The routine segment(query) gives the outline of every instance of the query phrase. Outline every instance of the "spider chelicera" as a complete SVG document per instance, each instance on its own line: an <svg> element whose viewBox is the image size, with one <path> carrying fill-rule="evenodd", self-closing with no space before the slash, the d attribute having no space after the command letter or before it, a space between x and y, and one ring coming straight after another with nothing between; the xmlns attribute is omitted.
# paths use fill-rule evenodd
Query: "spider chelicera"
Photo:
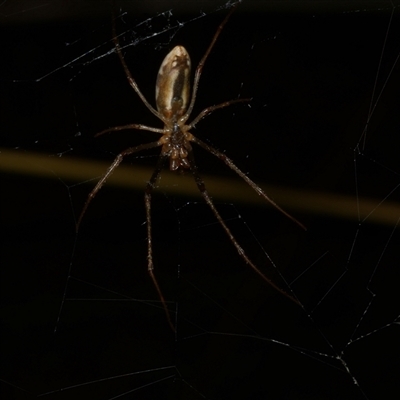
<svg viewBox="0 0 400 400"><path fill-rule="evenodd" d="M115 23L115 15L113 15L112 31L115 48L129 83L145 105L164 125L163 129L151 127L140 124L132 124L113 127L99 132L96 137L106 133L124 130L142 130L154 132L162 135L159 140L125 149L119 154L88 196L82 211L77 222L77 232L88 206L111 174L116 169L126 156L145 150L161 146L161 153L153 173L145 188L145 201L147 232L147 250L148 272L157 291L166 315L170 327L175 330L166 302L154 273L154 269L152 251L151 196L164 164L169 158L169 167L171 171L184 170L190 170L201 194L244 261L265 281L276 290L296 303L300 304L298 300L279 287L261 272L245 253L221 217L208 193L204 182L200 176L194 160L191 143L195 143L224 162L230 168L235 172L261 196L282 213L304 229L303 225L281 208L265 194L263 190L236 166L226 155L195 137L190 131L202 119L214 111L241 102L248 102L252 99L243 98L231 100L205 108L191 123L186 123L194 107L199 81L204 65L222 30L236 7L234 6L219 26L195 71L192 95L190 99L190 80L191 64L189 54L183 46L177 46L170 51L161 64L156 81L156 102L157 110L148 102L140 90L126 64L116 32Z"/></svg>

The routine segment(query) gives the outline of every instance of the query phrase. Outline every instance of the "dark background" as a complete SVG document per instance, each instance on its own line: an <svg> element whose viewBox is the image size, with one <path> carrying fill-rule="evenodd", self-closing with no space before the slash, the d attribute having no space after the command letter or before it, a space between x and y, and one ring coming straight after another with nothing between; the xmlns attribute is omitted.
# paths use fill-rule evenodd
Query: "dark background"
<svg viewBox="0 0 400 400"><path fill-rule="evenodd" d="M399 83L400 23L397 2L243 2L232 15L205 67L194 112L237 96L252 98L251 106L237 105L217 112L199 123L194 133L226 153L256 182L270 184L278 202L308 227L306 233L274 209L255 203L251 188L238 186L237 192L248 191L250 200L224 197L224 186L211 192L224 219L256 265L282 287L293 292L304 306L300 308L270 288L244 264L199 195L183 195L184 177L176 175L177 194L162 178L153 203L154 254L158 280L172 311L177 311L177 332L172 334L146 271L146 239L142 184L135 174L139 167L154 167L158 150L125 160L138 187L105 185L89 209L77 236L74 222L100 173L81 171L82 177L73 174L69 162L104 161L106 167L123 148L154 139L153 133L130 132L94 139L94 134L108 127L136 122L161 127L129 86L112 48L109 2L54 2L50 4L7 2L1 4L1 204L3 236L1 254L1 381L2 399L110 399L114 398L227 399L385 399L398 390L399 359L398 346L399 283L399 141L400 113ZM117 24L128 65L146 97L153 103L155 78L163 56L178 43L186 46L196 66L226 12L216 2L192 3L145 2L148 7L122 1ZM196 148L195 158L207 184L216 176L241 181L218 160ZM280 188L288 191L287 199L279 199ZM25 158L33 152L41 157L34 161ZM158 15L173 8L172 14Z"/></svg>

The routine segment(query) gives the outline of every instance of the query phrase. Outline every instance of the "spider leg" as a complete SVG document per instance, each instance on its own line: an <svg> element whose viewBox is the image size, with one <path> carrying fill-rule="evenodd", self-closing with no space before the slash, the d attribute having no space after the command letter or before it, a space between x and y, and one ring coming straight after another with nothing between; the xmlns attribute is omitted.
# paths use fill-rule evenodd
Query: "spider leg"
<svg viewBox="0 0 400 400"><path fill-rule="evenodd" d="M115 0L113 0L112 11L112 35L117 54L119 58L125 73L128 81L130 85L134 90L146 106L153 114L164 122L166 121L163 116L156 110L154 108L147 100L140 90L136 82L128 68L122 53L121 47L119 41L116 31L116 22L115 24L116 18L115 13L116 5Z"/></svg>
<svg viewBox="0 0 400 400"><path fill-rule="evenodd" d="M208 107L201 111L195 119L189 124L187 129L189 130L193 128L200 120L204 118L211 113L218 109L224 108L236 103L243 102L250 102L252 98L241 98L239 99L235 99L221 103L220 104Z"/></svg>
<svg viewBox="0 0 400 400"><path fill-rule="evenodd" d="M78 219L76 226L76 232L78 232L83 217L89 205L98 192L115 169L117 168L124 158L124 157L140 151L149 149L157 147L163 145L159 141L144 144L129 148L123 151L119 154L117 156L102 178L98 182L94 188L89 194L82 211Z"/></svg>
<svg viewBox="0 0 400 400"><path fill-rule="evenodd" d="M288 218L294 222L303 229L306 230L308 229L300 222L284 210L278 205L254 182L233 163L233 161L224 154L213 147L209 145L197 138L193 136L191 140L200 146L207 151L214 155L220 159L230 168L235 172L247 183L261 196L280 212Z"/></svg>
<svg viewBox="0 0 400 400"><path fill-rule="evenodd" d="M246 254L244 250L239 244L223 220L213 203L213 202L206 189L205 184L198 172L197 167L194 160L193 152L191 150L188 155L189 162L191 171L194 177L196 183L201 194L208 205L211 209L218 221L222 226L231 241L244 261L267 283L271 286L277 291L295 303L301 306L300 302L278 286L261 272L249 258Z"/></svg>
<svg viewBox="0 0 400 400"><path fill-rule="evenodd" d="M222 30L239 3L238 1L226 16L222 22L217 29L211 42L204 55L200 61L196 69L195 74L193 85L191 101L189 106L182 120L186 121L193 109L196 98L198 87L199 82L204 65L219 36Z"/></svg>
<svg viewBox="0 0 400 400"><path fill-rule="evenodd" d="M146 186L145 195L146 220L147 226L147 248L148 272L156 289L160 299L166 315L168 323L173 331L175 332L175 328L171 320L170 314L165 301L164 297L154 274L154 267L152 253L152 237L151 226L152 228L151 219L151 196L157 180L161 172L163 166L166 160L170 156L166 155L161 155L159 159L155 169L151 177Z"/></svg>
<svg viewBox="0 0 400 400"><path fill-rule="evenodd" d="M153 132L161 134L164 134L164 130L162 129L150 127L140 124L127 124L129 125L117 126L106 129L96 134L95 137L97 137L106 133L117 131L126 130L144 130Z"/></svg>

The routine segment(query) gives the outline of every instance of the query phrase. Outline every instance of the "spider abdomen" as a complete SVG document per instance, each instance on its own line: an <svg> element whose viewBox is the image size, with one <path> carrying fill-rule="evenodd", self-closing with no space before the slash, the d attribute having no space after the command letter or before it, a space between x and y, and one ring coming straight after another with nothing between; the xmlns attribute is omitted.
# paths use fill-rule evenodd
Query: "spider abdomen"
<svg viewBox="0 0 400 400"><path fill-rule="evenodd" d="M177 46L169 52L164 59L160 67L157 78L156 87L156 103L158 111L168 120L175 121L184 114L188 106L190 91L190 79L191 61L188 53L183 46Z"/></svg>

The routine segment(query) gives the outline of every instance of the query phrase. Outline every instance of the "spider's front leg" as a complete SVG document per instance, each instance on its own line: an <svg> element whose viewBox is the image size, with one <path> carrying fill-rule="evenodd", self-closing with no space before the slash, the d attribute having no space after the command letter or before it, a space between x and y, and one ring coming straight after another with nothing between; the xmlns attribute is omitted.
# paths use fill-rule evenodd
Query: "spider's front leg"
<svg viewBox="0 0 400 400"><path fill-rule="evenodd" d="M121 163L125 157L134 153L144 150L150 149L161 146L160 141L153 142L144 144L129 148L125 150L118 154L111 165L106 172L98 182L94 188L89 194L79 217L76 224L76 232L78 232L82 220L91 202L95 197L97 193L102 187L113 172Z"/></svg>
<svg viewBox="0 0 400 400"><path fill-rule="evenodd" d="M210 196L209 195L203 180L200 176L197 169L192 151L189 151L188 155L188 159L190 166L191 171L200 192L205 201L208 205L214 214L220 224L228 236L230 240L238 252L240 256L245 262L248 265L268 284L272 287L277 291L289 299L296 304L302 306L298 299L293 296L282 289L266 276L261 271L250 259L245 252L231 232L227 225L225 223L215 206Z"/></svg>
<svg viewBox="0 0 400 400"><path fill-rule="evenodd" d="M145 201L146 214L147 234L147 250L148 272L156 289L160 299L166 315L168 323L173 331L175 332L175 327L171 319L170 313L166 304L164 297L154 274L154 268L152 252L152 240L151 207L151 198L152 192L154 188L163 166L168 156L162 153L159 158L156 168L146 186L145 195L144 197Z"/></svg>

